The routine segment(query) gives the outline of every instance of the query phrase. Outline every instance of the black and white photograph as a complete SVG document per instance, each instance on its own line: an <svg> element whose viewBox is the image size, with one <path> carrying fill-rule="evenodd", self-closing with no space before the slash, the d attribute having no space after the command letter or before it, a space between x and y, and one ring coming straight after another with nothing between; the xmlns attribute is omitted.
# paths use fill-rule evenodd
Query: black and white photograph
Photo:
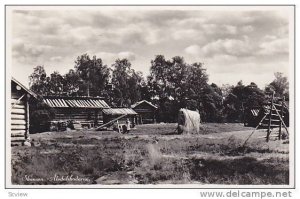
<svg viewBox="0 0 300 199"><path fill-rule="evenodd" d="M62 188L66 187L97 188L235 188L293 188L295 184L294 174L295 170L295 112L294 6L203 6L199 5L181 6L129 6L21 6L7 5L6 10L6 137L6 186L14 188Z"/></svg>

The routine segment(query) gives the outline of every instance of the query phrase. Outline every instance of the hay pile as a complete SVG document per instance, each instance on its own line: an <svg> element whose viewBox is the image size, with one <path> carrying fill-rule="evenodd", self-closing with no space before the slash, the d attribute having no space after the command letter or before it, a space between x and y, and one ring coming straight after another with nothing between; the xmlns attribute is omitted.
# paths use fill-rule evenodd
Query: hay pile
<svg viewBox="0 0 300 199"><path fill-rule="evenodd" d="M179 110L178 119L178 133L182 134L183 133L199 133L200 124L201 120L200 119L200 115L198 111L192 111L187 109L183 109L183 108Z"/></svg>

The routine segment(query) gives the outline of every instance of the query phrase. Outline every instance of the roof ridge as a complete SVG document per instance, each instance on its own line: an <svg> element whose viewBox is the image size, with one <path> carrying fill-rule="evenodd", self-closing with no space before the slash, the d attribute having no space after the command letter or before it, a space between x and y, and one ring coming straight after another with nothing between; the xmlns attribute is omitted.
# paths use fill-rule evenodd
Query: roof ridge
<svg viewBox="0 0 300 199"><path fill-rule="evenodd" d="M38 95L34 92L32 91L20 82L15 78L12 76L11 79L13 81L17 84L32 96L37 99Z"/></svg>
<svg viewBox="0 0 300 199"><path fill-rule="evenodd" d="M136 104L131 105L132 108L134 108L144 102L157 109L159 108L150 102L144 99L145 100L142 100L138 102L134 103Z"/></svg>

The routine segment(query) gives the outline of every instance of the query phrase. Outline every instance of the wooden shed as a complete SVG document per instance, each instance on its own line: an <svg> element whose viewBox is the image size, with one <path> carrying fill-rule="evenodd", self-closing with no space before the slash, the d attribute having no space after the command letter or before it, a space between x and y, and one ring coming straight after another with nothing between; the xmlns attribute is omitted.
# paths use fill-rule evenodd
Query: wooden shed
<svg viewBox="0 0 300 199"><path fill-rule="evenodd" d="M143 124L156 123L156 112L158 108L158 107L152 104L152 103L145 100L142 100L132 105L131 107L134 111L138 113L137 120L137 124Z"/></svg>
<svg viewBox="0 0 300 199"><path fill-rule="evenodd" d="M120 118L118 121L125 124L128 118L130 120L131 126L132 128L136 123L135 118L137 114L133 109L127 108L110 108L112 109L107 109L103 110L103 119L104 123L107 123L117 118ZM125 117L120 117L123 116Z"/></svg>
<svg viewBox="0 0 300 199"><path fill-rule="evenodd" d="M85 126L91 127L96 126L103 123L103 109L107 109L111 107L101 98L97 97L67 97L47 96L43 96L45 103L54 110L55 115L53 120L60 121L66 121L70 120L78 122L82 125L87 125Z"/></svg>
<svg viewBox="0 0 300 199"><path fill-rule="evenodd" d="M11 82L11 141L12 145L18 145L22 144L25 140L29 138L29 126L30 122L29 111L29 105L37 100L37 95L33 92L31 91L18 81L16 79L12 77Z"/></svg>

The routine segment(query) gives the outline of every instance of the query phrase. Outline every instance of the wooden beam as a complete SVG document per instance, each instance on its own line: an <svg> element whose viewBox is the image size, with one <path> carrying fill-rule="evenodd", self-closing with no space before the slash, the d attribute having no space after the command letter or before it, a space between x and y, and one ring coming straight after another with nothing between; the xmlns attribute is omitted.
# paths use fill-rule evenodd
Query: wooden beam
<svg viewBox="0 0 300 199"><path fill-rule="evenodd" d="M24 125L11 125L11 130L26 130L26 126Z"/></svg>
<svg viewBox="0 0 300 199"><path fill-rule="evenodd" d="M270 111L269 116L268 128L266 141L268 142L269 140L269 136L271 132L270 127L271 129L272 117L272 113L274 105L273 104L274 96L275 92L273 90L272 94L271 103L271 107Z"/></svg>
<svg viewBox="0 0 300 199"><path fill-rule="evenodd" d="M21 142L25 141L25 139L22 135L22 137L11 137L11 142Z"/></svg>
<svg viewBox="0 0 300 199"><path fill-rule="evenodd" d="M108 124L112 124L118 120L128 115L123 115L121 116L120 116L102 125L96 128L96 130L98 130L104 127L110 125Z"/></svg>
<svg viewBox="0 0 300 199"><path fill-rule="evenodd" d="M21 100L25 95L24 93L19 99L18 98L16 102L12 104L12 108L21 101Z"/></svg>
<svg viewBox="0 0 300 199"><path fill-rule="evenodd" d="M21 114L22 115L26 113L26 110L22 109L12 109L11 112L13 114Z"/></svg>
<svg viewBox="0 0 300 199"><path fill-rule="evenodd" d="M242 146L244 147L247 142L254 133L258 128L261 124L262 121L266 118L267 114L265 114L256 127L244 142L244 144Z"/></svg>
<svg viewBox="0 0 300 199"><path fill-rule="evenodd" d="M25 105L16 104L12 107L15 109L24 109L25 107Z"/></svg>
<svg viewBox="0 0 300 199"><path fill-rule="evenodd" d="M26 121L24 120L16 120L12 119L11 122L12 125L26 125Z"/></svg>
<svg viewBox="0 0 300 199"><path fill-rule="evenodd" d="M283 119L283 109L284 105L285 97L283 97L281 105L281 116ZM279 132L278 137L279 140L281 140L281 136L282 126L282 122L280 122Z"/></svg>
<svg viewBox="0 0 300 199"><path fill-rule="evenodd" d="M276 108L275 106L274 108L278 115L282 123L288 134L289 134L288 130L284 122L277 109Z"/></svg>
<svg viewBox="0 0 300 199"><path fill-rule="evenodd" d="M26 101L26 129L25 138L26 140L29 136L30 121L29 108L29 96L27 96Z"/></svg>
<svg viewBox="0 0 300 199"><path fill-rule="evenodd" d="M24 130L11 130L11 134L13 135L14 134L22 134L24 137L24 135L26 131Z"/></svg>

